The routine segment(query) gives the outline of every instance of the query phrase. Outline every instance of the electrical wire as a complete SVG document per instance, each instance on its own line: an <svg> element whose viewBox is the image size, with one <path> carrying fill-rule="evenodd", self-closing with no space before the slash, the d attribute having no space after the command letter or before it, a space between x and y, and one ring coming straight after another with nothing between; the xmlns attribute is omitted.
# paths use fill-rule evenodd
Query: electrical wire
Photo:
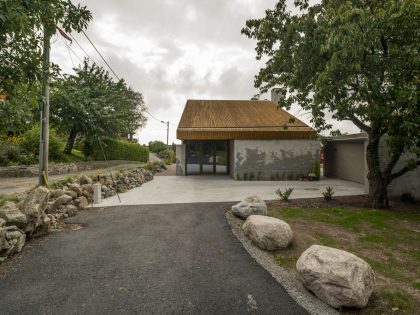
<svg viewBox="0 0 420 315"><path fill-rule="evenodd" d="M98 54L110 70L119 81L120 79L119 77L109 64L100 52L93 42L88 36L84 30L82 30L82 32L86 38ZM87 53L74 37L70 34L70 35L72 38L85 54L87 57L93 61L93 60ZM157 118L148 111L146 110L144 111L152 118L158 122L164 124L166 124L166 122ZM77 56L74 52L73 53ZM72 48L70 47L69 47L70 49ZM165 130L167 129L162 129Z"/></svg>
<svg viewBox="0 0 420 315"><path fill-rule="evenodd" d="M84 31L83 29L82 31L83 33L88 40L94 48L101 58L105 63L117 79L120 80L120 79L115 72L110 66L108 63L96 47L85 32Z"/></svg>
<svg viewBox="0 0 420 315"><path fill-rule="evenodd" d="M73 39L83 52L92 62L96 63L94 59L90 57L90 56L81 45L71 33L70 35L72 39Z"/></svg>

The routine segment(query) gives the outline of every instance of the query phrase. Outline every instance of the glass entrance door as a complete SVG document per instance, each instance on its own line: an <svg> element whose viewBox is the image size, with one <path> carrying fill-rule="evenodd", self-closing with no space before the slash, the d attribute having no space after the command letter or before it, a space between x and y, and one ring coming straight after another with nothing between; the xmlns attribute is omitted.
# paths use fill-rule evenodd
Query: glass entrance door
<svg viewBox="0 0 420 315"><path fill-rule="evenodd" d="M186 175L211 174L228 174L229 171L228 166L229 156L228 147L229 149L228 141L186 141Z"/></svg>

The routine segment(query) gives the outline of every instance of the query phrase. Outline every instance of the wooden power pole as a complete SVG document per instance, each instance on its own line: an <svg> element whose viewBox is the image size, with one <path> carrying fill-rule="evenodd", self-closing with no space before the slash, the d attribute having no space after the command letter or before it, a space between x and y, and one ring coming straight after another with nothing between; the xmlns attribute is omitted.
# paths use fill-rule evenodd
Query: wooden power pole
<svg viewBox="0 0 420 315"><path fill-rule="evenodd" d="M50 35L46 27L44 27L43 50L42 85L42 97L40 109L40 135L39 158L39 186L46 186L48 183L48 167L49 145L49 82L50 52Z"/></svg>

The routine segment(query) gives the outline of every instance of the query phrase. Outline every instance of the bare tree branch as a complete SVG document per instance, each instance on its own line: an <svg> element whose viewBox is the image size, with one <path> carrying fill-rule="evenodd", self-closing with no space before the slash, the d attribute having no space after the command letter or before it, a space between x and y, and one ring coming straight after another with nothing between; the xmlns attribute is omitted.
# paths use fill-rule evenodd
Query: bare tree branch
<svg viewBox="0 0 420 315"><path fill-rule="evenodd" d="M406 166L399 171L395 173L390 175L390 182L395 179L399 177L412 170L413 170L413 168L408 166ZM419 166L420 164L420 160L417 160L416 162L416 166Z"/></svg>
<svg viewBox="0 0 420 315"><path fill-rule="evenodd" d="M349 120L351 120L357 127L366 132L370 134L371 132L371 127L370 127L365 124L353 114L349 115Z"/></svg>

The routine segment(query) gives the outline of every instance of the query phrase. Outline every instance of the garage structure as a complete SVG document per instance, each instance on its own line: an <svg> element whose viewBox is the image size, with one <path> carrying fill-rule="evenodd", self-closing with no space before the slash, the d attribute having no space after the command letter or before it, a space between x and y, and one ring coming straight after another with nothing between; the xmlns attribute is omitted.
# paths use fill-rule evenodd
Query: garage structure
<svg viewBox="0 0 420 315"><path fill-rule="evenodd" d="M320 142L316 138L316 131L287 112L278 107L273 101L263 100L187 100L177 131L177 138L182 140L182 144L177 146L177 175L225 175L230 174L233 178L241 180L264 180L283 179L305 175L312 171L314 161L319 161Z"/></svg>
<svg viewBox="0 0 420 315"><path fill-rule="evenodd" d="M324 148L324 176L332 178L336 178L348 180L364 184L366 193L370 192L367 178L368 170L366 159L366 149L368 142L368 137L366 133L359 133L357 134L343 135L331 138L326 138L326 144ZM392 181L388 187L388 193L390 197L398 198L404 193L411 193L416 199L420 199L420 167L417 168ZM390 159L386 142L386 135L380 140L379 149L379 163L382 170ZM393 172L396 172L405 167L410 159L417 159L416 154L404 153L394 167Z"/></svg>

